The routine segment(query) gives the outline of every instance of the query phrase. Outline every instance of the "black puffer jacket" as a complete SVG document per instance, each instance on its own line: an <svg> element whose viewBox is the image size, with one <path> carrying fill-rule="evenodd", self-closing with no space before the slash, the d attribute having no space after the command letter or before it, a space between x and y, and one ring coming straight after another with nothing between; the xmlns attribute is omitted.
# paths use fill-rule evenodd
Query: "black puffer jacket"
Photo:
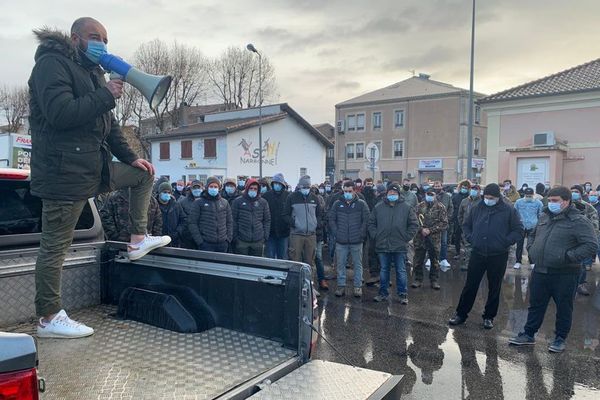
<svg viewBox="0 0 600 400"><path fill-rule="evenodd" d="M102 69L81 56L68 35L60 32L43 29L35 32L40 43L35 56L35 64L28 83L30 98L30 123L32 135L31 180L31 193L41 198L72 201L86 199L111 190L112 155L129 165L138 158L127 143L111 110L115 107L115 100L106 86Z"/></svg>
<svg viewBox="0 0 600 400"><path fill-rule="evenodd" d="M233 228L233 241L239 240L249 242L267 241L270 233L271 217L267 201L258 194L256 198L251 199L248 195L246 190L242 196L233 201L232 206Z"/></svg>
<svg viewBox="0 0 600 400"><path fill-rule="evenodd" d="M512 205L506 203L503 199L499 199L497 204L493 206L487 206L483 201L479 201L466 216L462 229L467 241L472 244L473 250L477 253L484 256L492 256L508 253L510 247L522 238L524 233L522 224L519 215Z"/></svg>
<svg viewBox="0 0 600 400"><path fill-rule="evenodd" d="M528 238L528 253L535 265L535 271L539 273L566 273L579 274L581 269L581 262L587 258L594 257L597 252L598 244L594 227L589 219L573 205L555 216L546 207L539 218L537 226Z"/></svg>
<svg viewBox="0 0 600 400"><path fill-rule="evenodd" d="M349 203L344 200L339 200L334 203L329 213L329 230L334 233L337 243L344 244L360 244L366 239L369 214L369 208L366 202L354 196L353 200Z"/></svg>
<svg viewBox="0 0 600 400"><path fill-rule="evenodd" d="M175 247L179 247L181 243L181 239L186 230L186 215L180 204L176 201L174 197L172 197L166 205L157 200L161 211L162 221L162 234L170 236L172 240L170 246Z"/></svg>
<svg viewBox="0 0 600 400"><path fill-rule="evenodd" d="M290 228L283 216L283 212L286 201L289 195L289 191L283 190L278 192L274 190L271 190L263 195L263 199L268 203L271 216L270 233L270 237L277 238L284 238L290 236Z"/></svg>
<svg viewBox="0 0 600 400"><path fill-rule="evenodd" d="M219 195L213 197L204 192L200 198L193 203L192 211L188 219L188 228L197 246L200 247L203 242L214 243L232 242L233 226L231 208L228 202Z"/></svg>

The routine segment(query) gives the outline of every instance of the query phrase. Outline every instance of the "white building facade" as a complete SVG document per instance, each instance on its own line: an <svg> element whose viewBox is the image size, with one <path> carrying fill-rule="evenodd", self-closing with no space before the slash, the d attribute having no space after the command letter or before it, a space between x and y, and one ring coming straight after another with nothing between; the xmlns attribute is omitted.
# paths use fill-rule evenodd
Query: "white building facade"
<svg viewBox="0 0 600 400"><path fill-rule="evenodd" d="M187 182L196 179L204 181L210 176L221 178L242 176L259 177L260 147L262 147L262 176L269 178L278 173L283 173L288 183L295 185L301 175L310 175L314 183L325 182L327 148L334 147L331 142L286 104L263 106L261 119L257 108L223 112L206 115L204 122L175 129L166 134L147 136L152 145L152 161L156 168L158 176L168 176L170 181L180 180ZM259 145L259 119L262 120L262 146Z"/></svg>

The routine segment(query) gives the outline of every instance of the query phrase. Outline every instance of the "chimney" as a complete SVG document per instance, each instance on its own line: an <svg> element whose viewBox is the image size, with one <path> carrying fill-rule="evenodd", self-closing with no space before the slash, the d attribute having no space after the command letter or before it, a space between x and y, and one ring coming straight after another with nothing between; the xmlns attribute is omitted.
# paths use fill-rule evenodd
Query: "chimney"
<svg viewBox="0 0 600 400"><path fill-rule="evenodd" d="M424 73L419 73L419 78L427 80L429 79L431 75Z"/></svg>

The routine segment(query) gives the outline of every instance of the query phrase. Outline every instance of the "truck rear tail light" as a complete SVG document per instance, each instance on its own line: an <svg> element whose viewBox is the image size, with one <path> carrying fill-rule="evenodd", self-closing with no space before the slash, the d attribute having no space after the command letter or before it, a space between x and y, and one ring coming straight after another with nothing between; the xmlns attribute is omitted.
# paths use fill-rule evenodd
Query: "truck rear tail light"
<svg viewBox="0 0 600 400"><path fill-rule="evenodd" d="M35 367L34 369L8 373L0 373L0 400L39 400L37 373Z"/></svg>
<svg viewBox="0 0 600 400"><path fill-rule="evenodd" d="M29 176L29 172L27 171L0 171L0 179L13 180L26 180Z"/></svg>

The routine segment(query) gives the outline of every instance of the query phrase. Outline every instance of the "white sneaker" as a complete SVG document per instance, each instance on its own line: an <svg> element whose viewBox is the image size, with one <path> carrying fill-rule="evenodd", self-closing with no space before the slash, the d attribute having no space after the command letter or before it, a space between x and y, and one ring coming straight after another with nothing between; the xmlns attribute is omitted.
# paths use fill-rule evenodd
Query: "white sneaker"
<svg viewBox="0 0 600 400"><path fill-rule="evenodd" d="M72 338L80 338L89 336L95 333L93 329L83 324L70 319L64 310L62 310L49 322L44 324L43 319L39 320L37 328L37 336L41 338L63 338L67 339Z"/></svg>
<svg viewBox="0 0 600 400"><path fill-rule="evenodd" d="M429 270L430 270L431 264L431 263L430 259L428 259L425 264L426 269Z"/></svg>
<svg viewBox="0 0 600 400"><path fill-rule="evenodd" d="M535 266L535 264L531 264L530 266L531 270L533 270Z"/></svg>
<svg viewBox="0 0 600 400"><path fill-rule="evenodd" d="M134 245L135 244L128 244L128 256L131 261L136 260L141 258L147 254L154 249L168 245L171 241L170 236L154 236L146 235L143 241Z"/></svg>
<svg viewBox="0 0 600 400"><path fill-rule="evenodd" d="M515 263L513 267L515 269L520 269L521 267L521 263Z"/></svg>
<svg viewBox="0 0 600 400"><path fill-rule="evenodd" d="M440 264L441 266L446 267L451 267L451 264L445 259L440 262Z"/></svg>

